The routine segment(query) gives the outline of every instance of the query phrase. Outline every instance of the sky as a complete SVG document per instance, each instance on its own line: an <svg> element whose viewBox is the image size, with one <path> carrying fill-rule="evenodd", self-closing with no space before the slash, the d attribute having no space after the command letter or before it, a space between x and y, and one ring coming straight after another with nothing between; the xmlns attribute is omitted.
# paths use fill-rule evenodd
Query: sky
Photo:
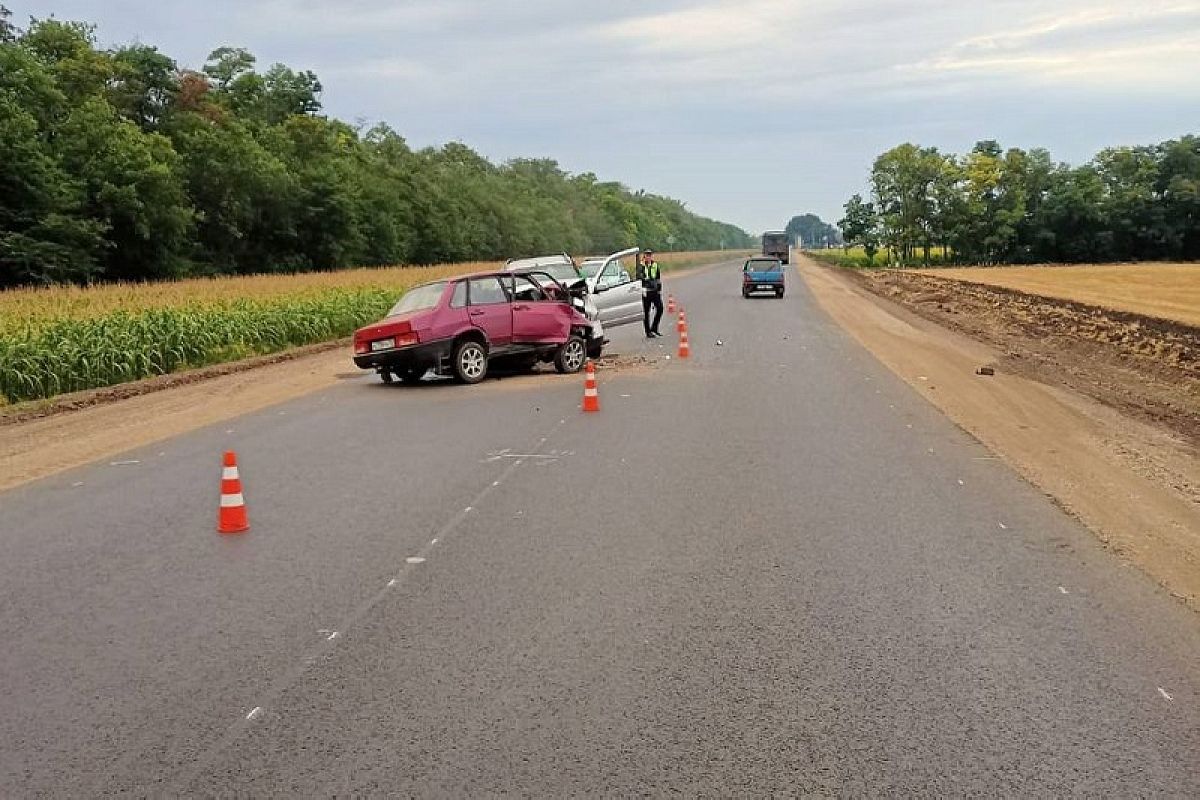
<svg viewBox="0 0 1200 800"><path fill-rule="evenodd" d="M277 62L318 73L326 113L350 122L387 122L417 148L460 140L496 162L517 157L553 157L566 169L681 199L697 213L737 224L754 233L783 226L793 215L810 212L836 223L850 194L867 191L869 170L876 155L905 141L962 153L980 139L996 139L1005 147L1046 147L1059 162L1082 163L1103 147L1153 143L1200 130L1200 0L720 0L181 0L2 0L21 27L31 15L95 22L102 47L137 42L154 45L186 67L199 68L213 49L226 44L251 49L263 70Z"/></svg>

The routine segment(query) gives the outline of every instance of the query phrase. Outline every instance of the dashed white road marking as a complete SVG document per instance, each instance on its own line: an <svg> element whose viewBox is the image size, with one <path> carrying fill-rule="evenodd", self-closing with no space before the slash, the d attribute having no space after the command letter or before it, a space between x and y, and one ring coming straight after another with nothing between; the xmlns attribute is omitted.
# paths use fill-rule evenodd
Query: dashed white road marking
<svg viewBox="0 0 1200 800"><path fill-rule="evenodd" d="M109 462L111 466L133 465L140 464L140 460L122 460L120 461Z"/></svg>
<svg viewBox="0 0 1200 800"><path fill-rule="evenodd" d="M425 558L417 556L406 557L406 562L410 564L420 564L425 562Z"/></svg>
<svg viewBox="0 0 1200 800"><path fill-rule="evenodd" d="M1158 692L1160 693L1162 697L1169 701L1173 701L1173 697L1168 693L1161 687L1157 687Z"/></svg>
<svg viewBox="0 0 1200 800"><path fill-rule="evenodd" d="M252 720L261 715L262 711L262 707L256 707L247 714L246 719L248 720Z"/></svg>

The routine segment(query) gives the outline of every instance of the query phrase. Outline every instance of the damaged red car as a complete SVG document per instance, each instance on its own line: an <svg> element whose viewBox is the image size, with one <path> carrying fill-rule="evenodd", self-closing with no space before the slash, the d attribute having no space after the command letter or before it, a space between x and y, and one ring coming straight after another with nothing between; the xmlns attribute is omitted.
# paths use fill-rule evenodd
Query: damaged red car
<svg viewBox="0 0 1200 800"><path fill-rule="evenodd" d="M599 357L604 341L598 322L591 321L581 312L582 300L545 273L531 272L516 275L506 272L477 274L428 283L409 290L383 320L356 330L354 337L354 362L359 368L376 370L384 382L418 382L430 369L469 384L481 382L488 374L489 364L502 359L517 368L531 368L540 362L553 363L558 373L578 373L588 357Z"/></svg>

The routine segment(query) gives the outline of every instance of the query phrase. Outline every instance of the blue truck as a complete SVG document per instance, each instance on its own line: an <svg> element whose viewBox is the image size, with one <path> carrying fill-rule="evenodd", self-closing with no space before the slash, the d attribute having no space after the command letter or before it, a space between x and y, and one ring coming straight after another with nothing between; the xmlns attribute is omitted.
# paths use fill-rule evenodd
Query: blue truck
<svg viewBox="0 0 1200 800"><path fill-rule="evenodd" d="M785 281L783 264L779 258L755 257L744 262L742 274L742 296L747 299L755 292L771 291L779 298L783 298L785 291Z"/></svg>

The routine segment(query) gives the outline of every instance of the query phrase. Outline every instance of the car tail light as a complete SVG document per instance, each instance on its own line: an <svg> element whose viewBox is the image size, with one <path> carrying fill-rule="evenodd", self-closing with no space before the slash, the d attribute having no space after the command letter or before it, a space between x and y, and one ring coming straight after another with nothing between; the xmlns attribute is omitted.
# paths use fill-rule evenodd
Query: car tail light
<svg viewBox="0 0 1200 800"><path fill-rule="evenodd" d="M367 342L363 341L356 341L354 346L355 354L364 354L369 352L369 347Z"/></svg>
<svg viewBox="0 0 1200 800"><path fill-rule="evenodd" d="M396 347L403 347L418 344L419 342L419 338L415 331L395 336Z"/></svg>

